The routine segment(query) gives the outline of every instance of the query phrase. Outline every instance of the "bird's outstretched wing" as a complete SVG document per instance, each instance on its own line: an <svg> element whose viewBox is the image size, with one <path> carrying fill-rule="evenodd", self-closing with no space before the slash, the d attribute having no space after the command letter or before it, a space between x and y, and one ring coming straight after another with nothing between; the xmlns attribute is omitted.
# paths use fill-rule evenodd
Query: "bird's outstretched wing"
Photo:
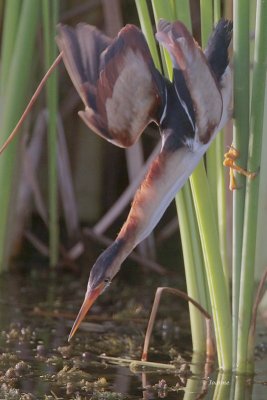
<svg viewBox="0 0 267 400"><path fill-rule="evenodd" d="M60 49L63 53L63 59L70 76L85 105L85 111L80 111L79 115L90 128L105 139L121 147L128 147L136 141L148 123L154 120L158 122L164 106L165 81L155 67L146 41L141 31L133 25L127 25L121 30L116 38L112 41L95 28L85 24L79 24L75 29L62 25L58 26L58 33L57 42Z"/></svg>
<svg viewBox="0 0 267 400"><path fill-rule="evenodd" d="M204 54L187 29L182 23L178 21L171 23L161 19L158 24L156 36L158 41L167 49L171 56L174 69L181 71L183 75L192 100L196 120L195 139L204 144L208 143L211 136L221 119L223 105L220 89L211 69ZM176 91L179 93L179 86ZM192 111L187 111L192 114Z"/></svg>

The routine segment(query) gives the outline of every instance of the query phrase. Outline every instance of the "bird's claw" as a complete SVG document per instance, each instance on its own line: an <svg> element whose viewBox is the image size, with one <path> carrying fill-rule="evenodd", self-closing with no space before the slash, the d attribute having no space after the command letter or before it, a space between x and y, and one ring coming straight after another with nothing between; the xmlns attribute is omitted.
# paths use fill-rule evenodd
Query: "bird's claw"
<svg viewBox="0 0 267 400"><path fill-rule="evenodd" d="M224 154L224 158L223 165L230 168L230 176L229 189L232 191L240 188L237 184L236 179L234 175L234 171L235 171L244 176L250 179L254 179L257 175L259 171L255 172L248 171L245 169L241 167L236 164L236 160L240 157L240 153L235 147L231 145L228 151Z"/></svg>

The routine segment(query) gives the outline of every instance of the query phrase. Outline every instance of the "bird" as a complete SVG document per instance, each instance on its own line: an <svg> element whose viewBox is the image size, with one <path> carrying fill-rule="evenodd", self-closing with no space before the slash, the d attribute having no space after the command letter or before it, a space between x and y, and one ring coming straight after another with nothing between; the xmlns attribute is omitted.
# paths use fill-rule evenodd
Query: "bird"
<svg viewBox="0 0 267 400"><path fill-rule="evenodd" d="M79 115L91 130L113 144L125 148L134 144L149 123L154 122L158 125L161 138L161 150L152 162L146 176L134 196L128 216L113 243L100 254L90 272L85 298L69 335L69 340L73 337L85 316L101 293L108 287L120 269L123 262L136 246L149 235L161 218L166 209L193 171L217 134L232 116L232 74L228 52L232 36L232 21L222 19L218 22L209 39L206 49L202 50L183 23L179 21L171 22L160 18L157 25L156 40L170 53L173 69L173 77L171 81L160 73L155 66L146 40L141 30L137 26L129 24L122 28L114 39L110 39L95 27L80 22L75 28L59 24L56 41L63 57L63 61L70 77L84 104L84 111L79 111Z"/></svg>

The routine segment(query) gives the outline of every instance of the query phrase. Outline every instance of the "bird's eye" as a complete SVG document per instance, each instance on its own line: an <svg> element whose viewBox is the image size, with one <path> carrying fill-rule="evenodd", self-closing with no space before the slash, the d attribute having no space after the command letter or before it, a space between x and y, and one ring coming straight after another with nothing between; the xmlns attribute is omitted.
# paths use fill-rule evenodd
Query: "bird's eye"
<svg viewBox="0 0 267 400"><path fill-rule="evenodd" d="M107 285L109 285L111 283L111 279L108 277L104 279L104 283Z"/></svg>

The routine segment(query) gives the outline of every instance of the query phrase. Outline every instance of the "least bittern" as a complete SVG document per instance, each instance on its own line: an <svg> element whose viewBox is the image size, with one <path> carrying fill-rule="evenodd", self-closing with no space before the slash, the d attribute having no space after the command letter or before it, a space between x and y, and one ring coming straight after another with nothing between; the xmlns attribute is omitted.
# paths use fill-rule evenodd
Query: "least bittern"
<svg viewBox="0 0 267 400"><path fill-rule="evenodd" d="M156 38L170 53L173 66L173 81L164 78L155 67L146 41L141 31L134 25L126 25L113 41L92 26L80 24L74 29L63 25L59 26L58 45L63 54L63 60L70 76L85 106L85 110L78 113L89 127L100 136L120 147L128 147L135 142L148 124L153 120L159 126L162 142L161 152L154 160L143 182L135 195L128 217L114 242L97 259L91 271L85 298L70 334L69 339L73 336L88 311L96 299L110 283L119 270L122 263L129 254L153 229L176 194L184 184L199 162L219 130L224 126L231 116L232 78L228 57L228 48L232 34L232 23L223 19L217 24L204 53L183 24L179 21L172 23L160 19L157 29Z"/></svg>

